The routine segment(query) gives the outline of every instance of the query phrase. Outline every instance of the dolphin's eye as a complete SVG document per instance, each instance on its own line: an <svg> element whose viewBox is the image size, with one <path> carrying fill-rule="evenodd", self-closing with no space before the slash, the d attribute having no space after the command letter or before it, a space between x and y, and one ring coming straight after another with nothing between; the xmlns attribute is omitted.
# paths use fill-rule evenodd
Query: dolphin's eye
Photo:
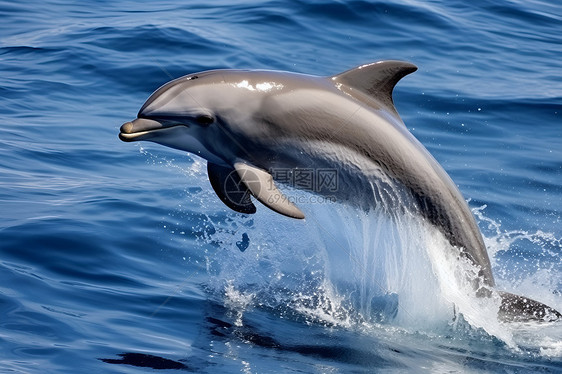
<svg viewBox="0 0 562 374"><path fill-rule="evenodd" d="M210 125L214 122L214 118L212 116L208 115L200 115L195 118L195 120L197 124L205 127Z"/></svg>

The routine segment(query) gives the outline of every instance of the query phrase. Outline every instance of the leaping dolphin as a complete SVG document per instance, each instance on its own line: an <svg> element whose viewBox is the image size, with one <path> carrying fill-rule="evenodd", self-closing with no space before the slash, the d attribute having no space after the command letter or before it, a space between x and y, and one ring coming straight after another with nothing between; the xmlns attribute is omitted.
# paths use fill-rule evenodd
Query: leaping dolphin
<svg viewBox="0 0 562 374"><path fill-rule="evenodd" d="M293 218L304 218L304 213L278 189L272 170L289 170L290 174L309 168L336 168L339 183L336 193L339 199L366 209L378 202L394 204L393 208L404 209L395 202L408 201L421 215L442 232L456 250L481 269L473 284L479 296L489 296L495 284L488 255L479 229L469 207L456 186L444 170L419 141L409 132L394 107L392 93L395 85L403 77L417 70L416 65L399 61L381 61L360 66L330 77L321 77L277 71L215 70L192 74L174 80L157 89L140 109L136 119L121 126L119 138L127 142L146 140L199 155L207 160L209 181L220 199L233 210L250 214L256 211L250 195L274 211ZM499 315L504 320L556 320L562 317L559 312L539 302L504 292L498 292L502 299ZM398 199L388 195L394 185L400 185L409 199ZM320 194L334 194L316 185L313 192Z"/></svg>

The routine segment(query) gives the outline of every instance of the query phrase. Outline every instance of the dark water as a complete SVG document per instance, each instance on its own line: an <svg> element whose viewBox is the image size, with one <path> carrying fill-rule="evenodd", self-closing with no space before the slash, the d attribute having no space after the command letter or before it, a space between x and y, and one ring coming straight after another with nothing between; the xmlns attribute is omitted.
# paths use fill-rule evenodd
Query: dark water
<svg viewBox="0 0 562 374"><path fill-rule="evenodd" d="M124 144L117 139L119 125L133 118L148 95L167 80L192 72L216 68L266 68L328 76L377 59L400 59L416 63L420 70L402 81L395 91L395 102L410 131L427 147L451 175L474 210L486 241L499 287L532 297L562 310L562 7L554 1L478 1L466 2L287 1L141 2L0 2L0 372L36 373L57 372L98 372L143 373L164 369L214 373L223 372L265 373L282 372L562 372L562 325L501 325L477 299L457 303L464 317L454 319L442 279L423 266L440 243L432 242L432 234L406 224L395 229L400 233L426 239L427 248L397 247L401 258L393 263L386 257L374 282L346 260L355 259L378 266L373 254L389 256L371 230L378 221L343 206L306 206L307 222L288 220L259 206L257 215L248 218L227 210L210 189L203 160L152 144ZM402 287L403 294L373 294L395 310L385 320L366 320L364 303L355 308L332 285L334 273L348 275L355 287L370 296L374 285L384 281L386 290Z"/></svg>

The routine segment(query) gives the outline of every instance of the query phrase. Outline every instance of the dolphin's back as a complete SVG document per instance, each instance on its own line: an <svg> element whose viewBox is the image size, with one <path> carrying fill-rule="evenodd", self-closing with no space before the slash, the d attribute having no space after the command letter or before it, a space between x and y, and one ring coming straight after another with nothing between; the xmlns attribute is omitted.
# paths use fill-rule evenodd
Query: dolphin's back
<svg viewBox="0 0 562 374"><path fill-rule="evenodd" d="M421 215L441 231L451 244L459 248L461 254L480 267L480 274L486 286L493 286L494 282L489 259L480 231L466 202L457 187L439 164L424 147L408 130L398 115L392 101L392 89L400 78L416 70L414 65L391 60L364 66L329 78L331 90L321 80L318 87L302 84L297 88L286 82L287 92L272 95L263 101L259 121L267 124L273 129L272 146L278 145L274 153L282 152L286 145L279 145L283 139L289 142L294 138L296 143L309 148L302 150L317 161L314 167L326 160L348 163L347 168L352 172L343 174L350 180L344 183L346 191L341 191L343 198L354 202L353 195L370 190L365 185L365 179L383 173L401 184L413 198L414 204ZM385 191L374 191L374 195L381 195ZM320 166L330 166L328 162Z"/></svg>
<svg viewBox="0 0 562 374"><path fill-rule="evenodd" d="M487 286L493 286L494 282L489 259L480 231L460 191L440 165L418 140L406 129L393 104L392 94L394 87L401 78L417 70L416 66L409 63L398 61L383 61L347 71L332 77L333 81L340 85L340 90L373 108L376 114L381 115L381 107L390 113L389 124L396 129L392 137L401 141L395 141L393 145L399 147L394 151L408 153L402 157L389 157L371 148L386 146L380 142L371 145L369 153L378 153L381 159L372 159L376 163L381 163L386 166L386 171L408 188L417 203L420 213L443 232L452 245L460 248L462 253L481 268L481 276ZM377 132L381 130L381 121L372 121L378 123ZM390 161L394 165L386 165ZM386 126L387 133L390 127ZM371 136L378 137L377 133Z"/></svg>

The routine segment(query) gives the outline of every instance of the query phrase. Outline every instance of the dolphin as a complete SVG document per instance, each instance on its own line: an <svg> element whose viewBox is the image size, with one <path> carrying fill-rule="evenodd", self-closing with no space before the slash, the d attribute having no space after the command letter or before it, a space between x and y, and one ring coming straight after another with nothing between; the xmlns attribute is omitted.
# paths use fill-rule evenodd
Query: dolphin
<svg viewBox="0 0 562 374"><path fill-rule="evenodd" d="M394 87L401 78L417 70L415 65L406 62L387 60L363 65L336 75L324 77L285 72L258 70L213 70L187 75L164 84L151 95L141 108L136 119L121 126L119 138L126 142L146 140L195 154L206 159L209 179L212 187L220 199L234 211L249 214L257 212L251 196L269 208L288 217L303 219L305 215L278 187L288 180L281 175L293 176L308 170L337 170L338 186L324 185L314 176L315 185L307 185L309 191L321 195L336 194L339 200L366 209L382 202L394 210L415 211L443 233L459 256L468 258L480 271L472 281L477 295L484 297L499 295L502 301L498 316L504 321L535 320L556 320L562 317L558 311L535 300L496 290L490 262L479 228L464 198L450 177L426 149L408 130L394 106L392 95Z"/></svg>

